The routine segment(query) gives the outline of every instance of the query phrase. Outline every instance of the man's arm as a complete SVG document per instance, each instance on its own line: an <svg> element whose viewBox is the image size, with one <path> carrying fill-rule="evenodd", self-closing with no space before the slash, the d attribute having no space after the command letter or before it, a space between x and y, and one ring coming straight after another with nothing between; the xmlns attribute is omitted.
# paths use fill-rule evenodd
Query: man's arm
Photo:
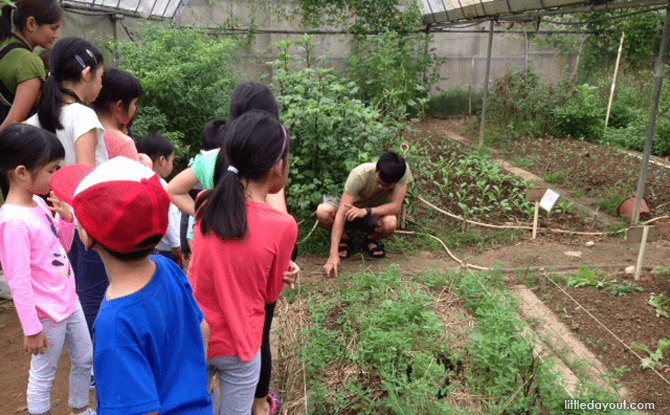
<svg viewBox="0 0 670 415"><path fill-rule="evenodd" d="M407 185L396 185L394 189L391 202L372 208L372 212L371 216L375 217L379 217L397 215L401 210L407 191Z"/></svg>
<svg viewBox="0 0 670 415"><path fill-rule="evenodd" d="M345 191L342 195L337 213L336 214L332 229L330 253L328 260L324 267L327 277L330 277L331 272L334 272L335 276L337 276L339 272L340 259L339 254L339 246L344 230L346 220L345 215L351 205L353 207L354 200L354 196Z"/></svg>

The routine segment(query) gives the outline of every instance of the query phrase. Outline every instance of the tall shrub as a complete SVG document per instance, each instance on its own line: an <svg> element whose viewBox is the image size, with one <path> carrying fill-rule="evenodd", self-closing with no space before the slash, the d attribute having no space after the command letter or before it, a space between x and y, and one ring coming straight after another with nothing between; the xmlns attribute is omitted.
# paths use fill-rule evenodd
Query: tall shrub
<svg viewBox="0 0 670 415"><path fill-rule="evenodd" d="M288 126L291 137L291 172L287 186L287 203L294 213L301 215L309 212L315 207L322 195L340 195L350 170L360 163L371 161L380 155L383 151L398 146L391 120L375 109L356 99L359 89L355 83L341 78L333 74L333 69L318 67L310 53L313 49L310 36L304 36L302 42L283 41L276 45L280 51L278 60L270 63L275 69L273 83L280 106L282 121ZM292 55L288 50L296 44L308 53L305 58Z"/></svg>
<svg viewBox="0 0 670 415"><path fill-rule="evenodd" d="M117 67L133 74L141 83L145 94L140 100L134 131L140 137L152 131L159 131L177 143L199 148L202 129L207 121L215 117L225 117L228 111L230 95L238 82L238 77L231 68L236 44L234 40L206 34L201 27L178 27L168 24L148 22L132 33L134 41L109 42L108 46L117 57Z"/></svg>
<svg viewBox="0 0 670 415"><path fill-rule="evenodd" d="M351 53L347 60L347 75L360 86L359 95L361 99L384 110L391 110L398 105L405 105L413 112L420 110L421 99L426 97L433 86L440 80L439 67L443 60L437 57L434 48L429 48L433 37L422 34L404 34L394 31L385 31L374 36L356 36L351 43Z"/></svg>

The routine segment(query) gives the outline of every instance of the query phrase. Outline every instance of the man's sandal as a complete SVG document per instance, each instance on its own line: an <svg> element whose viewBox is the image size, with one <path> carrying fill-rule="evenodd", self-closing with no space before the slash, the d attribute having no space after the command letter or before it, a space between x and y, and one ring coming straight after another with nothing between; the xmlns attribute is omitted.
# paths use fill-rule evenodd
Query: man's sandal
<svg viewBox="0 0 670 415"><path fill-rule="evenodd" d="M338 253L340 260L345 260L351 258L353 251L354 246L352 240L349 238L346 239L342 237L338 246Z"/></svg>
<svg viewBox="0 0 670 415"><path fill-rule="evenodd" d="M363 251L367 253L370 258L380 259L385 257L386 253L384 245L377 240L369 238L369 235L363 238L361 247Z"/></svg>

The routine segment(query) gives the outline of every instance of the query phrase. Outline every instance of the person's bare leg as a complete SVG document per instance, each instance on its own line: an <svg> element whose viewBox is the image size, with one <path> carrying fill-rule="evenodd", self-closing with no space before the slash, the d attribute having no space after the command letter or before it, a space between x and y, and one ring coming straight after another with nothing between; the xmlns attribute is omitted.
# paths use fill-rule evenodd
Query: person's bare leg
<svg viewBox="0 0 670 415"><path fill-rule="evenodd" d="M252 410L252 414L255 415L268 415L270 412L270 406L268 400L267 402L267 398L263 397L264 398L255 398Z"/></svg>
<svg viewBox="0 0 670 415"><path fill-rule="evenodd" d="M380 218L378 222L374 232L368 236L371 239L381 239L386 238L390 236L394 233L397 228L398 221L396 215L388 215Z"/></svg>
<svg viewBox="0 0 670 415"><path fill-rule="evenodd" d="M335 207L330 204L326 203L322 203L317 206L316 212L316 216L320 226L329 231L332 231L332 227L334 223L336 212Z"/></svg>

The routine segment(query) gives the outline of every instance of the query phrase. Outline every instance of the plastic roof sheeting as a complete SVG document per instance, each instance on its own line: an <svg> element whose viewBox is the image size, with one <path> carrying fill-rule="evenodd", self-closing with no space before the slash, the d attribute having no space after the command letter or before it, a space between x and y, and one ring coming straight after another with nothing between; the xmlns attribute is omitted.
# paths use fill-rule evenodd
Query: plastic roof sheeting
<svg viewBox="0 0 670 415"><path fill-rule="evenodd" d="M424 8L424 22L427 24L449 22L487 17L501 15L515 14L533 10L537 10L570 5L588 3L588 1L582 0L422 0Z"/></svg>
<svg viewBox="0 0 670 415"><path fill-rule="evenodd" d="M67 0L63 2L66 5L79 6L80 9L87 9L93 11L109 11L132 15L138 15L144 18L154 17L161 18L173 18L182 4L182 0Z"/></svg>

